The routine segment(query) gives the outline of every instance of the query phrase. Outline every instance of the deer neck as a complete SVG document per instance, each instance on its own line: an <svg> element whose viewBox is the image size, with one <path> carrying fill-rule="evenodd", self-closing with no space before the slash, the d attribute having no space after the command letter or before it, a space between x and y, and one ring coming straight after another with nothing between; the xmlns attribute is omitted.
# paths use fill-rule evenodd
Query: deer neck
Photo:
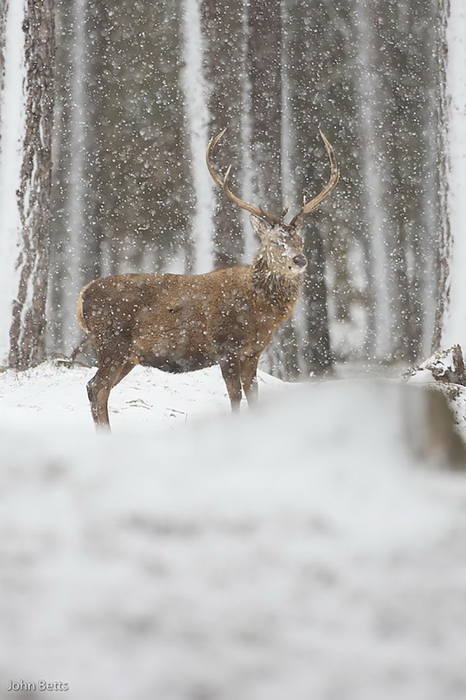
<svg viewBox="0 0 466 700"><path fill-rule="evenodd" d="M280 311L294 306L298 297L302 283L302 275L292 278L278 274L268 263L264 255L259 252L254 259L252 266L252 281L255 292L261 296L275 308Z"/></svg>

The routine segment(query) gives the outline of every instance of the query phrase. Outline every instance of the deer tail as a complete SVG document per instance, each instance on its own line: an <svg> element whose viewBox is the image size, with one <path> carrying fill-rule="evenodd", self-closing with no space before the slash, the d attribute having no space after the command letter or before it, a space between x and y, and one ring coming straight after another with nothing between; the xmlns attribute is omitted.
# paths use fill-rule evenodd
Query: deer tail
<svg viewBox="0 0 466 700"><path fill-rule="evenodd" d="M92 282L82 288L77 301L76 315L78 323L87 334L89 331L86 318L86 302L85 295L88 288Z"/></svg>

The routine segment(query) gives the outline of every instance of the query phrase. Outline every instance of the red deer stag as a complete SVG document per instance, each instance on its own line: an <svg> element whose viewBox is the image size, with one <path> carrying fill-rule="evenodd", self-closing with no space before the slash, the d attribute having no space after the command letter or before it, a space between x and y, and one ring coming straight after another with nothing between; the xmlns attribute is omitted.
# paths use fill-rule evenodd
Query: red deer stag
<svg viewBox="0 0 466 700"><path fill-rule="evenodd" d="M331 171L329 182L316 197L304 203L302 209L288 224L284 223L286 211L280 217L272 216L259 207L247 203L234 194L229 187L230 166L222 179L212 163L212 153L225 131L223 131L209 141L206 156L207 166L214 181L233 203L252 214L252 223L260 241L260 246L251 265L233 267L195 275L173 274L122 274L94 280L82 289L78 301L77 317L82 328L89 334L97 355L98 370L87 386L93 419L96 425L109 427L108 400L111 389L118 383L138 364L155 367L170 372L187 372L218 364L224 378L232 409L237 411L244 391L249 404L257 397L256 372L259 358L279 324L290 316L297 300L307 261L303 253L303 239L299 233L305 216L315 210L338 183L339 172L333 148L322 132L320 133L330 161Z"/></svg>

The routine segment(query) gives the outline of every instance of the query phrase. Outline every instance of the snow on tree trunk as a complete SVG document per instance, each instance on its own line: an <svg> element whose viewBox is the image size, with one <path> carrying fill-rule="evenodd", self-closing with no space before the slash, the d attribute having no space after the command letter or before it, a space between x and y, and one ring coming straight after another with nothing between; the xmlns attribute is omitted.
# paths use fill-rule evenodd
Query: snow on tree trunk
<svg viewBox="0 0 466 700"><path fill-rule="evenodd" d="M18 185L15 194L2 186L2 194L11 217L9 240L16 236L19 243L15 268L16 275L10 331L9 365L17 369L25 369L43 360L47 285L51 179L51 142L53 111L54 7L53 0L45 0L39 3L27 0L23 5L14 2L8 7L6 52L12 51L9 79L14 98L5 101L5 120L2 125L8 124L6 114L23 122L19 142L12 123L5 130L11 148L10 177ZM13 85L14 80L19 81L23 91L19 100L18 88ZM2 158L2 169L8 167L7 150ZM24 57L20 59L17 53L18 44L22 49ZM15 41L14 48L8 41Z"/></svg>
<svg viewBox="0 0 466 700"><path fill-rule="evenodd" d="M464 0L450 0L449 6L450 12L445 16L446 42L445 53L442 57L446 62L445 78L446 82L445 118L446 138L446 201L448 221L444 226L443 257L440 261L443 271L443 288L445 308L441 322L441 338L443 346L458 342L466 347L466 315L465 311L466 279L464 270L466 261L466 199L465 194L466 172L466 8ZM446 3L445 12L449 11Z"/></svg>
<svg viewBox="0 0 466 700"><path fill-rule="evenodd" d="M207 88L203 72L204 41L201 32L200 0L185 0L183 18L183 43L185 66L182 77L186 113L190 140L192 177L194 185L196 204L195 212L192 223L192 237L194 248L194 272L201 273L211 270L214 262L213 226L213 210L214 200L213 189L209 174L205 164L205 151L209 136L208 131L209 117L206 96Z"/></svg>

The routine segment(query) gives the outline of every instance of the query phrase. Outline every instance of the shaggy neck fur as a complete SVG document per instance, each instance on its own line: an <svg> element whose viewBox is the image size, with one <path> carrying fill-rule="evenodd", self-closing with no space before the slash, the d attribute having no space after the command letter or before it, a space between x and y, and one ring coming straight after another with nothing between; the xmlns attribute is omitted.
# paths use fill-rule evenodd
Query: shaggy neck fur
<svg viewBox="0 0 466 700"><path fill-rule="evenodd" d="M252 266L252 280L255 291L261 291L271 303L280 307L285 307L294 304L297 300L304 276L300 274L292 278L276 273L269 265L263 252L259 251L254 260Z"/></svg>

